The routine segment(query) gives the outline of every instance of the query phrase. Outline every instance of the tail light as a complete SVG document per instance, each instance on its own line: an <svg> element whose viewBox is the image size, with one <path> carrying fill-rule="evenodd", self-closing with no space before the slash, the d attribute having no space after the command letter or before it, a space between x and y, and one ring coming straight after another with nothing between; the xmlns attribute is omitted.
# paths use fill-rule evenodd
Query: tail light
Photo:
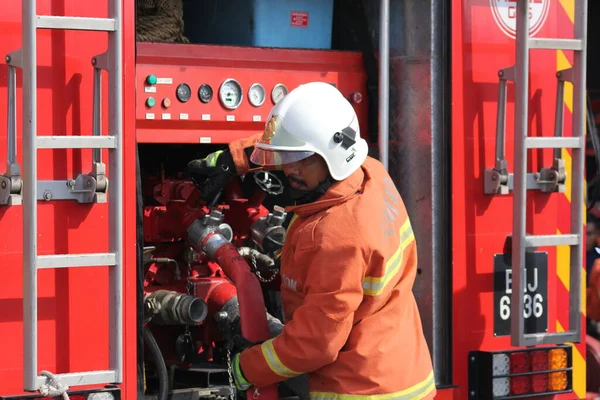
<svg viewBox="0 0 600 400"><path fill-rule="evenodd" d="M494 399L508 399L527 398L572 392L572 346L561 345L561 346L531 348L508 351L474 351L469 353L469 393L471 399L489 398Z"/></svg>

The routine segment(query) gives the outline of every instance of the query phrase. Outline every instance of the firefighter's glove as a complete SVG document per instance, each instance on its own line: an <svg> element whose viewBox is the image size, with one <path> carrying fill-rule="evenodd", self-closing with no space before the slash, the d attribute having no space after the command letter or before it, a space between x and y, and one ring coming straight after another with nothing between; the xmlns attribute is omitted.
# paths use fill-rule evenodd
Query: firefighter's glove
<svg viewBox="0 0 600 400"><path fill-rule="evenodd" d="M232 374L235 385L238 390L243 392L249 389L252 385L246 379L243 374L240 363L240 353L238 353L233 357L232 364Z"/></svg>
<svg viewBox="0 0 600 400"><path fill-rule="evenodd" d="M193 160L188 163L188 169L193 181L200 191L202 198L206 201L211 203L227 184L237 173L233 158L229 150L220 150L210 154L206 158Z"/></svg>
<svg viewBox="0 0 600 400"><path fill-rule="evenodd" d="M246 391L251 385L244 376L241 368L240 357L241 352L255 344L238 334L235 334L227 341L226 346L232 355L232 359L231 372L233 376L236 387L239 391Z"/></svg>

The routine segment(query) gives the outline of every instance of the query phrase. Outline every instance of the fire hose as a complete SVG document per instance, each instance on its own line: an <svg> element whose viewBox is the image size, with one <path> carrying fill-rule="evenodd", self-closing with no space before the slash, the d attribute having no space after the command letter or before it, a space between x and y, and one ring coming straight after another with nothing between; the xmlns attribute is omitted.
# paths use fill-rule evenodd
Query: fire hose
<svg viewBox="0 0 600 400"><path fill-rule="evenodd" d="M235 285L238 297L241 333L244 338L252 343L262 342L268 340L270 336L267 320L267 315L259 279L251 272L250 267L238 250L230 241L232 237L232 231L228 224L223 224L223 215L219 210L214 210L202 219L198 219L191 224L187 231L187 241L197 251L202 251L219 264L227 276ZM261 396L268 400L279 398L276 384L261 388Z"/></svg>

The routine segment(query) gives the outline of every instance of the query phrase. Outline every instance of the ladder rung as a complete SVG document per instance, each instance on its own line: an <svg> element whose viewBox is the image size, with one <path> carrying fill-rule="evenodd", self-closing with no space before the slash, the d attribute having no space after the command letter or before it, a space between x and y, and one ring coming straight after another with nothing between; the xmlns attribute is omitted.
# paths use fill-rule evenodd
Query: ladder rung
<svg viewBox="0 0 600 400"><path fill-rule="evenodd" d="M90 148L94 149L107 148L116 148L116 140L114 136L37 136L37 147L41 149L58 149L81 148Z"/></svg>
<svg viewBox="0 0 600 400"><path fill-rule="evenodd" d="M37 28L42 29L52 29L75 30L104 31L110 32L116 30L116 23L115 19L103 18L73 17L63 16L37 16Z"/></svg>
<svg viewBox="0 0 600 400"><path fill-rule="evenodd" d="M118 381L116 371L110 370L103 370L101 371L95 371L75 373L56 374L57 378L59 378L61 383L70 386L93 385L114 383ZM43 385L47 383L47 378L44 376L38 376L36 380L36 385L38 390Z"/></svg>
<svg viewBox="0 0 600 400"><path fill-rule="evenodd" d="M572 245L576 245L580 244L578 235L574 234L566 234L562 235L529 235L525 237L525 243L526 247L538 247L551 246Z"/></svg>
<svg viewBox="0 0 600 400"><path fill-rule="evenodd" d="M583 41L576 39L546 39L548 38L533 39L533 38L529 40L529 47L533 49L541 49L564 50L573 50L578 51L583 50Z"/></svg>
<svg viewBox="0 0 600 400"><path fill-rule="evenodd" d="M585 143L583 137L527 137L525 140L525 144L526 148L530 149L543 148L584 148Z"/></svg>
<svg viewBox="0 0 600 400"><path fill-rule="evenodd" d="M84 267L107 266L114 266L116 263L116 255L113 253L93 253L89 254L69 254L47 255L41 255L36 258L37 269L73 267Z"/></svg>

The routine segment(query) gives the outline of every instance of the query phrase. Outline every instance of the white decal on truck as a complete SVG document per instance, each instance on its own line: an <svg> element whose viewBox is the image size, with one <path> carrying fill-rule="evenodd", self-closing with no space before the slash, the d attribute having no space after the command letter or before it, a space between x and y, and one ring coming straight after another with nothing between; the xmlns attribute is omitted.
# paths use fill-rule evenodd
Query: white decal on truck
<svg viewBox="0 0 600 400"><path fill-rule="evenodd" d="M502 31L508 36L512 38L516 38L516 24L517 0L489 0L494 19ZM530 36L534 36L542 28L548 17L550 6L550 0L530 0L529 12Z"/></svg>

